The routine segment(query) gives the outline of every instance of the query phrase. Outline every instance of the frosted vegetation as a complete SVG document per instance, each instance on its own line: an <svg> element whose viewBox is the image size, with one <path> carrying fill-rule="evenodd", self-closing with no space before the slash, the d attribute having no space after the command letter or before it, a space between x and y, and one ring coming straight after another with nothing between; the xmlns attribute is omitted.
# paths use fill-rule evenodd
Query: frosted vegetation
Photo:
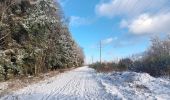
<svg viewBox="0 0 170 100"><path fill-rule="evenodd" d="M160 39L159 37L155 37L151 39L151 43L152 43L150 47L144 52L140 54L131 56L132 57L122 59L118 62L117 63L113 62L106 62L101 64L98 62L91 65L90 66L94 68L100 72L117 71L127 71L144 72L148 73L153 76L156 77L169 77L170 79L170 36L165 37L167 38Z"/></svg>
<svg viewBox="0 0 170 100"><path fill-rule="evenodd" d="M66 19L65 19L59 4L53 0L0 0L0 10L1 8L0 15L0 80L7 79L17 76L37 75L37 74L51 70L62 68L77 67L82 65L84 58L83 52L81 47L75 42L70 33L67 23Z"/></svg>

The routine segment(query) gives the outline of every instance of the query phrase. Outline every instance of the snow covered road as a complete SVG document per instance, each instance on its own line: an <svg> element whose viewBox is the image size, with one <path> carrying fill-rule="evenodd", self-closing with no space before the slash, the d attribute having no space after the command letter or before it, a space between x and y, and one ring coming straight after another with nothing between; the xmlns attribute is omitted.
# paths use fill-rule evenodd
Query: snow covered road
<svg viewBox="0 0 170 100"><path fill-rule="evenodd" d="M94 70L86 67L82 67L69 72L67 72L62 74L45 81L25 88L20 90L13 94L9 96L2 98L4 100L14 100L12 99L19 100L93 100L103 100L106 98L108 98L110 100L114 97L109 93L107 93L105 89L99 81L97 81L96 76L96 74Z"/></svg>
<svg viewBox="0 0 170 100"><path fill-rule="evenodd" d="M68 72L66 72L46 80L41 82L37 84L31 85L15 92L6 96L1 98L1 100L147 100L170 100L170 82L161 79L157 79L152 77L147 74L139 74L132 72L117 73L111 74L97 74L93 69L86 67L81 67ZM140 78L145 77L145 80Z"/></svg>

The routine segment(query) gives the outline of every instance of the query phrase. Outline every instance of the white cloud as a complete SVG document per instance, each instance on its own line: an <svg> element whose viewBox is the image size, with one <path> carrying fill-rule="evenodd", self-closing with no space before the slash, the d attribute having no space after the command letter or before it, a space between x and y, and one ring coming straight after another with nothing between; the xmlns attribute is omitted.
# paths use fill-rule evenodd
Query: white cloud
<svg viewBox="0 0 170 100"><path fill-rule="evenodd" d="M101 40L101 43L102 47L109 45L118 40L118 37L111 37ZM97 43L90 46L91 49L98 49L100 45L100 44L99 40Z"/></svg>
<svg viewBox="0 0 170 100"><path fill-rule="evenodd" d="M132 16L137 15L141 14L139 13L145 13L143 12L149 11L155 13L153 12L161 11L165 9L167 9L167 6L168 8L170 3L169 0L109 0L109 2L103 2L96 5L96 13L102 16L113 17L119 15L128 15L126 16L134 15Z"/></svg>
<svg viewBox="0 0 170 100"><path fill-rule="evenodd" d="M113 38L109 38L107 39L102 41L102 44L109 44L113 42Z"/></svg>
<svg viewBox="0 0 170 100"><path fill-rule="evenodd" d="M121 29L122 28L126 28L128 26L128 22L126 20L122 20L120 24Z"/></svg>
<svg viewBox="0 0 170 100"><path fill-rule="evenodd" d="M71 16L70 19L70 24L71 26L75 26L78 27L76 26L88 25L93 23L97 20L94 18L83 17L75 16Z"/></svg>
<svg viewBox="0 0 170 100"><path fill-rule="evenodd" d="M111 38L113 37L109 38L108 38L104 40L102 40L102 44L105 45L111 44L112 42L118 39L117 37Z"/></svg>
<svg viewBox="0 0 170 100"><path fill-rule="evenodd" d="M70 0L55 0L60 3L61 6L65 6L69 1Z"/></svg>
<svg viewBox="0 0 170 100"><path fill-rule="evenodd" d="M87 18L85 18L77 16L71 16L70 19L70 25L72 26L76 26L87 25L91 23L92 21Z"/></svg>
<svg viewBox="0 0 170 100"><path fill-rule="evenodd" d="M144 14L141 15L135 19L134 19L130 21L126 21L124 20L120 23L122 24L121 26L127 27L129 30L129 32L137 35L144 34L159 34L163 33L166 34L170 33L170 12L168 13L161 13L156 15ZM125 24L126 22L126 26Z"/></svg>

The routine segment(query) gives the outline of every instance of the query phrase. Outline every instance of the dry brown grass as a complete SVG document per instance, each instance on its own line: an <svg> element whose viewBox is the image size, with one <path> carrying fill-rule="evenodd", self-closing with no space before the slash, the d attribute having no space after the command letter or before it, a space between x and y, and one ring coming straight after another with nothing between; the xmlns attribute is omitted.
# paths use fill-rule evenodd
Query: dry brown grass
<svg viewBox="0 0 170 100"><path fill-rule="evenodd" d="M104 67L100 67L96 70L99 72L104 72L105 73L114 71L115 70L111 67L105 66Z"/></svg>

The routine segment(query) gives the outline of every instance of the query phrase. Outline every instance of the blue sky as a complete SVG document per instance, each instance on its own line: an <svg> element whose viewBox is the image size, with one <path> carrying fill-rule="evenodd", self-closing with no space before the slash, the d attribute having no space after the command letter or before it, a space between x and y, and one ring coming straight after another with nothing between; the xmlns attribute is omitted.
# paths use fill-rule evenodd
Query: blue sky
<svg viewBox="0 0 170 100"><path fill-rule="evenodd" d="M150 44L149 39L153 36L162 36L170 34L170 0L59 0L64 12L66 17L70 18L70 30L73 37L84 50L86 58L86 62L91 63L91 59L92 55L95 61L99 60L99 41L102 41L102 61L111 61L125 57L131 56L132 54L136 54L146 51Z"/></svg>

